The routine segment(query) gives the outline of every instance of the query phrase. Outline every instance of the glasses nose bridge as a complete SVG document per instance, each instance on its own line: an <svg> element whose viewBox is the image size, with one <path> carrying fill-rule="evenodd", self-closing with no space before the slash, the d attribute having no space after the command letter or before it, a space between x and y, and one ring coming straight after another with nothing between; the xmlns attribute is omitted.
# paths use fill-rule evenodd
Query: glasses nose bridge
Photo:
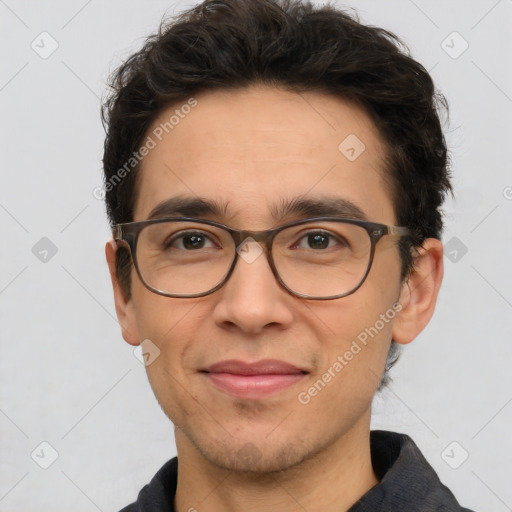
<svg viewBox="0 0 512 512"><path fill-rule="evenodd" d="M230 270L225 279L223 286L229 280L236 266L238 259L241 258L247 262L252 262L250 257L249 261L244 257L239 249L245 245L246 241L255 242L262 246L263 253L262 255L266 260L266 262L278 284L282 282L282 281L275 267L271 253L271 243L276 231L274 227L273 229L259 231L247 230L241 230L231 229L230 232L232 238L235 243L235 248L234 259Z"/></svg>
<svg viewBox="0 0 512 512"><path fill-rule="evenodd" d="M237 248L246 240L249 238L265 246L265 248L269 248L269 241L272 234L273 230L254 231L250 230L232 230L231 233L232 236Z"/></svg>
<svg viewBox="0 0 512 512"><path fill-rule="evenodd" d="M275 234L275 228L273 229L257 231L251 230L231 230L231 235L235 243L235 251L232 269L233 270L239 257L243 258L242 254L239 250L244 244L247 241L255 242L262 246L263 254L265 257L269 266L277 281L280 282L280 278L275 267L271 253L271 242ZM230 271L228 279L231 273Z"/></svg>

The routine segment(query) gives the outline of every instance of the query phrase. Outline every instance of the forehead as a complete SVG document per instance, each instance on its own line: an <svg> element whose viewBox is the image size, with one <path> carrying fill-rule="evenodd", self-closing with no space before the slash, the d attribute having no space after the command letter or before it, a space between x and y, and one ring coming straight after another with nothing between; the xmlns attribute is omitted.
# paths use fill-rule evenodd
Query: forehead
<svg viewBox="0 0 512 512"><path fill-rule="evenodd" d="M283 204L305 199L317 202L327 196L331 202L337 198L358 207L370 220L394 223L394 213L383 167L385 147L373 122L363 110L354 104L327 94L316 92L298 93L266 86L253 86L243 89L207 92L163 110L148 131L145 140L151 139L153 147L143 159L140 166L134 220L146 219L157 205L174 197L210 200L219 205L215 217L222 211L223 221L243 222L246 228L266 228Z"/></svg>

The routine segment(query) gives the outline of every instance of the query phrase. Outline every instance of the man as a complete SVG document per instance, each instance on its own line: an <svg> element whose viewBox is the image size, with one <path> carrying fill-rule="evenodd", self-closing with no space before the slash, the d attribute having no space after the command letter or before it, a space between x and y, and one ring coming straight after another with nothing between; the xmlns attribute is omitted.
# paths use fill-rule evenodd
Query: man
<svg viewBox="0 0 512 512"><path fill-rule="evenodd" d="M396 37L381 29L363 26L342 11L295 2L263 0L207 0L164 26L113 75L113 92L103 108L107 127L104 160L107 208L115 237L105 246L123 338L131 345L142 345L149 381L162 408L174 424L178 457L167 463L125 511L390 511L464 511L407 435L370 430L371 402L397 356L397 346L413 341L432 317L443 273L440 206L449 188L446 147L437 111L445 105L424 68L402 51Z"/></svg>

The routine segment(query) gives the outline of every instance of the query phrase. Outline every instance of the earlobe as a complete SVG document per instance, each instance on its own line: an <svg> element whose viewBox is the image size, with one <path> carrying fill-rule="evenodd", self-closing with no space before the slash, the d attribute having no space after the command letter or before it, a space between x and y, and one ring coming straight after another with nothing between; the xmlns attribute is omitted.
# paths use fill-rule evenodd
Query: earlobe
<svg viewBox="0 0 512 512"><path fill-rule="evenodd" d="M401 344L407 344L414 340L419 333L426 327L433 314L443 276L443 247L440 240L429 238L424 241L422 247L418 249L414 259L414 267L410 274L403 283L399 300L402 308L395 320L392 336L394 341Z"/></svg>
<svg viewBox="0 0 512 512"><path fill-rule="evenodd" d="M118 248L115 240L111 240L106 243L105 250L106 258L108 265L113 289L116 314L122 331L122 335L125 341L131 345L139 345L140 341L133 302L131 299L126 297L118 280L117 273L117 252Z"/></svg>

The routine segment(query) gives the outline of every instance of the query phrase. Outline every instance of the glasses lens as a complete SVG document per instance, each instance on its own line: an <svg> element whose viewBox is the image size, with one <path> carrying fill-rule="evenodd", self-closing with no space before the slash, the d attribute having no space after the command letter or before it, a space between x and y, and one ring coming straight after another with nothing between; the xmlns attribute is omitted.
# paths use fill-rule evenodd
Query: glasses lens
<svg viewBox="0 0 512 512"><path fill-rule="evenodd" d="M287 228L276 235L273 245L273 256L275 267L282 280L288 288L296 293L312 297L331 297L348 293L358 287L365 275L369 264L371 252L371 239L365 228L354 224L339 222L313 222Z"/></svg>
<svg viewBox="0 0 512 512"><path fill-rule="evenodd" d="M179 221L177 222L163 222L148 225L141 230L137 244L137 262L142 279L151 287L162 292L173 295L192 295L204 293L212 289L222 281L228 272L233 260L235 249L233 240L228 232L221 228L200 223Z"/></svg>

